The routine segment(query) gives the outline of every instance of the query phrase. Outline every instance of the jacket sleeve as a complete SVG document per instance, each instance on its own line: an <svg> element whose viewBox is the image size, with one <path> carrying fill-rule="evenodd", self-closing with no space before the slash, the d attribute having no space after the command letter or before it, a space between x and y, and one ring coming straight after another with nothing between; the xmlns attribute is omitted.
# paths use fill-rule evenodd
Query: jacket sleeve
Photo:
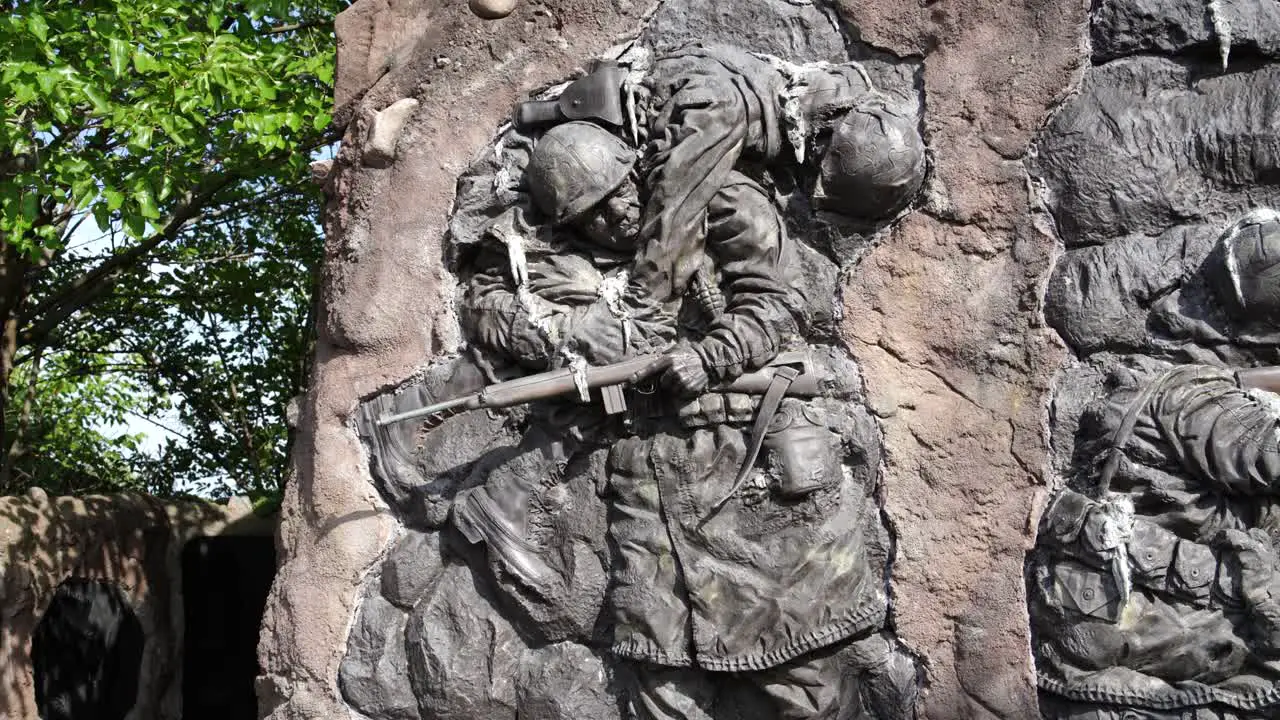
<svg viewBox="0 0 1280 720"><path fill-rule="evenodd" d="M1150 422L1135 426L1135 433L1156 433L1171 447L1175 458L1185 470L1225 492L1256 496L1275 493L1280 487L1280 396L1273 405L1261 396L1241 389L1230 372L1212 367L1196 366L1175 370L1152 396L1146 407Z"/></svg>
<svg viewBox="0 0 1280 720"><path fill-rule="evenodd" d="M712 324L705 336L695 343L694 350L701 358L713 382L729 382L746 372L760 368L776 358L787 336L798 333L799 300L787 279L794 266L783 220L761 188L743 179L725 186L708 207L707 249L720 272L720 285L726 297L725 310Z"/></svg>
<svg viewBox="0 0 1280 720"><path fill-rule="evenodd" d="M482 348L496 353L524 367L541 371L550 367L558 349L555 338L563 335L567 319L564 313L549 313L537 322L531 312L532 303L520 301L513 289L514 285L502 269L497 252L486 252L477 262L485 268L473 275L467 283L459 307L460 321L474 343Z"/></svg>
<svg viewBox="0 0 1280 720"><path fill-rule="evenodd" d="M707 61L670 81L673 86L670 99L660 108L649 129L650 139L640 169L649 193L640 229L640 246L634 276L659 299L668 300L681 296L703 251L701 231L709 204L728 178L744 147L749 119L746 101L730 74L723 67Z"/></svg>
<svg viewBox="0 0 1280 720"><path fill-rule="evenodd" d="M674 322L666 316L660 304L645 297L628 295L612 306L605 298L585 293L553 293L557 278L541 276L537 285L548 289L545 293L527 289L518 291L498 253L490 253L476 264L484 268L470 278L458 310L462 323L478 346L503 356L524 367L540 371L561 365L570 353L580 355L593 365L612 363L634 355L664 350L674 337ZM542 269L554 272L555 263L545 263ZM563 302L551 301L544 295L553 295ZM573 281L567 275L560 286Z"/></svg>

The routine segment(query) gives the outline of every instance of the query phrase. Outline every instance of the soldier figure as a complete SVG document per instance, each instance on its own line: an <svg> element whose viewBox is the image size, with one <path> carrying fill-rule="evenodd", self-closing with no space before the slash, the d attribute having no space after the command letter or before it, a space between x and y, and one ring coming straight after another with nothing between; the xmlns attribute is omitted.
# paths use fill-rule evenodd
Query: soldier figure
<svg viewBox="0 0 1280 720"><path fill-rule="evenodd" d="M626 428L616 426L594 440L611 442L602 494L607 502L611 568L607 604L613 618L613 653L627 661L632 713L637 718L705 718L708 699L694 696L686 684L691 669L743 673L774 700L780 718L835 718L840 709L842 682L831 645L884 622L885 598L864 551L864 505L856 493L842 492L841 446L819 403L785 399L769 427L777 486L727 495L741 466L754 463L752 424L760 398L707 391L768 363L799 333L800 302L786 280L793 267L783 221L763 190L743 175L729 170L706 202L695 263L716 291L665 296L666 288L618 281L627 264L603 264L603 254L638 250L642 210L632 172L634 152L610 133L588 122L552 127L534 148L526 173L536 207L563 231L575 230L596 249L584 253L581 239L536 256L506 237L507 252L492 255L466 289L462 318L478 345L528 367L544 367L558 356L602 362L669 346L680 331L661 381L670 393L630 394ZM546 585L547 565L520 536L533 478L498 474L457 501L454 520L531 586ZM583 278L594 278L596 292L567 290Z"/></svg>
<svg viewBox="0 0 1280 720"><path fill-rule="evenodd" d="M1180 366L1166 372L1144 387L1123 386L1081 420L1087 436L1083 454L1097 457L1098 498L1061 490L1043 515L1031 593L1043 690L1045 717L1066 720L1209 718L1227 720L1274 717L1280 705L1280 586L1273 543L1280 534L1280 382L1278 367L1232 371L1208 366ZM1223 235L1222 291L1240 311L1275 313L1280 222L1274 214L1247 217Z"/></svg>
<svg viewBox="0 0 1280 720"><path fill-rule="evenodd" d="M625 292L639 218L639 198L632 171L636 153L620 140L589 123L572 123L556 128L542 139L527 172L539 205L556 227L549 233L534 233L530 227L515 227L510 213L491 224L487 244L477 259L460 306L461 321L476 345L528 370L539 371L576 363L609 364L631 356L670 350L676 330L673 318L651 299ZM486 484L459 493L453 505L453 522L473 544L483 542L507 571L530 590L551 598L558 593L559 575L530 541L527 524L530 498L584 443L596 439L605 417L593 408L551 402L551 409L532 423L516 455L491 472Z"/></svg>
<svg viewBox="0 0 1280 720"><path fill-rule="evenodd" d="M527 103L517 111L517 125L562 121L567 118L587 118L611 124L645 145L639 168L649 195L642 214L637 262L632 281L667 298L678 298L697 269L701 238L700 227L715 196L744 156L769 163L791 154L801 163L810 155L820 155L820 178L814 192L815 205L864 218L884 218L905 207L920 187L925 173L925 151L914 114L898 110L876 90L858 63L798 65L725 45L691 46L657 58L638 83L629 83L627 71L608 63L566 88L559 100Z"/></svg>

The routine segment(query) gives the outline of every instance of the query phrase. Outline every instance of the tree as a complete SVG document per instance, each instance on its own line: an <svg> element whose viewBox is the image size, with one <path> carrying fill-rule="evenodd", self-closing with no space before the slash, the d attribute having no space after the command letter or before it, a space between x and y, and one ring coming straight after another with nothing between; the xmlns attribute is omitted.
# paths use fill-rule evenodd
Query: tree
<svg viewBox="0 0 1280 720"><path fill-rule="evenodd" d="M190 3L173 0L9 0L0 26L0 196L0 495L34 483L65 492L137 487L165 493L194 485L218 495L225 478L254 493L277 488L285 466L285 405L305 383L312 274L321 252L318 191L306 181L313 154L337 140L328 126L333 60L332 17L344 2L317 0L255 0ZM159 452L141 453L141 437L120 430L132 416L173 427Z"/></svg>

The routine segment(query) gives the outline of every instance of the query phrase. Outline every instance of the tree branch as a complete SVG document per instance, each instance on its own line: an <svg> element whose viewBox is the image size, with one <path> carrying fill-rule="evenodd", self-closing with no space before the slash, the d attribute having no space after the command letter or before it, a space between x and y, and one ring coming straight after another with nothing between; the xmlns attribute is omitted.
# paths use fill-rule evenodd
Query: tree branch
<svg viewBox="0 0 1280 720"><path fill-rule="evenodd" d="M23 344L40 345L56 327L109 290L124 272L161 244L176 237L187 222L199 216L200 209L220 190L236 179L234 175L225 175L200 191L190 193L174 211L162 230L124 252L113 255L69 284L62 292L46 301L23 318L24 324L39 320L22 334Z"/></svg>
<svg viewBox="0 0 1280 720"><path fill-rule="evenodd" d="M131 409L126 409L127 413L147 422L165 431L184 440L193 445L196 444L196 440L188 434L166 425L148 416Z"/></svg>
<svg viewBox="0 0 1280 720"><path fill-rule="evenodd" d="M282 25L270 28L259 33L264 36L288 33L296 31L321 27L332 27L333 22L332 19L319 20Z"/></svg>

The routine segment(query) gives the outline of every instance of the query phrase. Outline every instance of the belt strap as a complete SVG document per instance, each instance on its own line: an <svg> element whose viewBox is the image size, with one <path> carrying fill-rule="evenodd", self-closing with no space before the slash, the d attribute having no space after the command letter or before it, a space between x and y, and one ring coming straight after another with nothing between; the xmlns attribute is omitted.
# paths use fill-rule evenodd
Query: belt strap
<svg viewBox="0 0 1280 720"><path fill-rule="evenodd" d="M769 427L793 381L799 376L801 370L786 366L778 366L760 403L746 454L738 475L729 491L711 507L706 519L715 515L738 491L749 477L754 467Z"/></svg>
<svg viewBox="0 0 1280 720"><path fill-rule="evenodd" d="M1124 455L1124 449L1132 435L1141 412L1148 404L1157 392L1165 386L1180 371L1178 367L1164 372L1140 392L1127 408L1121 423L1114 433L1107 449L1108 455L1098 479L1098 489L1101 496L1110 491L1111 483Z"/></svg>

